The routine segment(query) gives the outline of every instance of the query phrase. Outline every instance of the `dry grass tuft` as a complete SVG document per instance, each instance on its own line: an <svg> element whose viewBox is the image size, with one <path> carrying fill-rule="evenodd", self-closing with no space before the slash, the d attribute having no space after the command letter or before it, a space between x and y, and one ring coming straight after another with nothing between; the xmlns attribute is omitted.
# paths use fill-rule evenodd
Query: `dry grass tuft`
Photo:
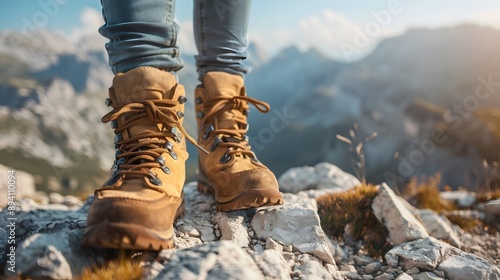
<svg viewBox="0 0 500 280"><path fill-rule="evenodd" d="M495 200L500 198L500 189L497 189L489 192L485 192L479 193L476 195L477 202L487 202L485 201Z"/></svg>
<svg viewBox="0 0 500 280"><path fill-rule="evenodd" d="M372 210L371 205L378 192L378 188L372 185L366 185L364 184L348 191L340 193L328 194L322 196L317 199L318 207L318 211L323 227L328 234L337 239L341 238L348 224L350 233L354 240L363 240L366 248L369 254L374 257L383 256L391 247L387 240L387 230L378 220L374 215Z"/></svg>
<svg viewBox="0 0 500 280"><path fill-rule="evenodd" d="M463 217L455 215L446 215L449 221L463 229L463 230L468 232L472 232L478 228L484 226L482 222L476 219L467 219Z"/></svg>
<svg viewBox="0 0 500 280"><path fill-rule="evenodd" d="M77 279L80 280L124 280L137 280L142 278L142 268L139 261L131 257L130 253L126 253L122 251L119 254L117 258L112 260L107 261L101 265L98 265L85 269L82 273Z"/></svg>
<svg viewBox="0 0 500 280"><path fill-rule="evenodd" d="M441 198L439 188L438 188L441 178L442 177L438 174L424 179L418 186L415 178L409 184L408 188L415 189L415 193L413 198L418 208L425 209L430 209L440 213L444 211L450 211L456 209L455 205L446 201ZM416 185L415 187L410 185Z"/></svg>

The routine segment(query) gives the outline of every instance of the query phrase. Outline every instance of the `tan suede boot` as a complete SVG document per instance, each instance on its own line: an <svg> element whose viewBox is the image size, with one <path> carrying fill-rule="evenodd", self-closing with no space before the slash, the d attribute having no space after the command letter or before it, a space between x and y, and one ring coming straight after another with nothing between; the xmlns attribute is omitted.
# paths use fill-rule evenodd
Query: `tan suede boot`
<svg viewBox="0 0 500 280"><path fill-rule="evenodd" d="M182 125L184 106L186 99L183 86L178 84L174 75L151 67L142 67L123 73L117 74L109 91L109 97L105 102L114 109L102 118L102 122L110 122L115 134L116 160L110 172L109 180L95 192L95 199L89 210L87 225L83 241L84 245L100 247L151 250L159 250L173 247L173 223L182 201L181 193L185 178L185 162L188 156L185 145L185 136L193 141L186 133Z"/></svg>
<svg viewBox="0 0 500 280"><path fill-rule="evenodd" d="M223 72L210 72L205 75L202 86L198 86L195 92L195 105L198 129L198 144L210 152L207 154L199 154L198 185L198 190L204 193L210 192L215 194L218 210L227 211L271 205L283 204L283 195L279 192L277 181L273 173L257 159L248 142L247 131L247 113L249 108L248 103L253 104L260 112L269 112L269 104L247 97L246 95L242 76L230 74Z"/></svg>

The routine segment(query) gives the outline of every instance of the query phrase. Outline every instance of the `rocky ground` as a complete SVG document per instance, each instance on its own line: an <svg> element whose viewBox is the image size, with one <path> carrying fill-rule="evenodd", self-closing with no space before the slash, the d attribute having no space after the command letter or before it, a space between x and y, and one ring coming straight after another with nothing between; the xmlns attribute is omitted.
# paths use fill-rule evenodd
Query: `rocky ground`
<svg viewBox="0 0 500 280"><path fill-rule="evenodd" d="M464 279L500 279L500 263L499 234L494 235L483 232L473 235L465 232L431 210L416 209L396 194L385 184L378 186L378 194L371 207L376 217L388 230L388 239L394 247L382 257L374 258L369 256L360 241L355 241L346 234L342 240L331 240L323 231L317 211L316 198L326 193L347 191L360 183L357 179L330 164L323 163L316 166L291 169L280 178L280 185L285 196L286 205L225 213L216 211L213 197L197 193L195 183L185 185L186 214L176 222L175 248L158 252L139 252L134 256L142 261L142 279L364 279L386 280L397 279ZM29 278L75 279L86 267L98 266L117 253L112 250L85 248L81 246L81 239L86 223L86 214L93 199L91 195L83 202L76 197L68 196L64 197L56 193L45 195L38 193L37 202L28 198L17 200L15 216L10 216L7 207L0 214L0 263L5 276L16 275ZM481 204L477 211L482 218L487 217L497 219L500 214L500 200ZM15 273L10 272L12 253L8 242L11 233L8 218L15 217ZM463 196L456 196L463 203L468 202Z"/></svg>

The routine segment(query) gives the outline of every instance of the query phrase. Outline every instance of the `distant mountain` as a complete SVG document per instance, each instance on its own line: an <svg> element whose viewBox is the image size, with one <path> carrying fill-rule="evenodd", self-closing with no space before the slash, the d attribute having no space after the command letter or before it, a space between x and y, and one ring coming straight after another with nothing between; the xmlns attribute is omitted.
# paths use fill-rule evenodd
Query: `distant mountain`
<svg viewBox="0 0 500 280"><path fill-rule="evenodd" d="M368 181L380 182L396 176L399 186L411 177L443 172L443 184L473 186L481 183L482 177L477 175L490 142L496 151L496 112L487 108L500 106L500 95L496 93L500 79L500 57L496 54L500 46L500 31L484 27L465 25L452 28L411 30L400 36L384 40L367 58L355 63L336 62L315 49L303 51L290 46L269 59L258 45L250 44L248 51L253 71L245 78L249 95L270 103L273 111L266 115L251 110L250 116L252 144L260 159L278 175L293 166L329 161L352 173L352 156L346 144L336 139L337 134L347 135L355 122L359 125L358 138L377 132L378 136L365 146ZM100 118L108 109L102 104L113 76L108 66L101 39L84 38L76 44L55 31L42 30L33 34L0 32L0 133L0 163L27 171L37 176L39 186L47 185L54 189L79 187L90 189L101 181L113 158L111 128L100 123ZM455 129L457 114L453 108L472 101L477 87L488 80L493 80L482 88L494 89L487 100L478 102L476 109L486 114L472 114ZM417 163L414 155L422 153L421 142L431 139L433 129L446 127L447 135L454 141L443 144L433 143L434 150ZM193 56L183 56L186 66L178 75L190 97L198 81ZM194 135L196 130L192 102L188 102L185 126ZM196 162L196 149L189 147L188 175L193 179ZM433 114L427 106L414 106L415 99L436 106L441 112L452 111L445 119L442 113ZM465 141L472 137L482 137L480 141ZM485 127L479 131L470 127Z"/></svg>
<svg viewBox="0 0 500 280"><path fill-rule="evenodd" d="M257 122L252 128L251 135L259 144L271 142L261 146L260 158L279 174L294 165L324 161L333 162L345 170L353 172L350 153L346 144L337 140L336 134L347 135L354 122L359 123L362 138L376 131L379 136L365 146L368 180L378 182L393 178L402 186L410 176L431 175L437 172L443 172L443 185L472 187L484 181L484 176L477 175L483 171L482 158L476 151L482 149L462 140L465 149L457 150L453 147L437 145L431 154L425 154L422 163L413 158L414 165L409 160L422 152L415 140L427 142L432 139L432 131L438 124L439 120L411 119L404 110L416 99L424 100L451 112L446 124L450 124L450 116L456 118L459 113L454 111L455 106L463 106L464 102L475 102L474 96L477 87L481 85L480 76L484 80L492 79L496 85L493 91L500 90L500 58L497 54L500 47L500 30L469 25L454 27L434 30L426 29L411 30L400 36L382 41L372 54L361 61L349 64L335 62L313 51L308 53L292 48L286 50L248 77L250 93L270 101L278 111L285 107L295 116L282 132L272 133L272 141L264 132L271 128L270 120ZM477 103L478 108L500 107L500 95L492 91L487 100ZM476 132L462 137L486 137L483 142L493 141L493 134L480 134ZM417 132L410 128L416 122ZM483 127L491 127L487 122Z"/></svg>

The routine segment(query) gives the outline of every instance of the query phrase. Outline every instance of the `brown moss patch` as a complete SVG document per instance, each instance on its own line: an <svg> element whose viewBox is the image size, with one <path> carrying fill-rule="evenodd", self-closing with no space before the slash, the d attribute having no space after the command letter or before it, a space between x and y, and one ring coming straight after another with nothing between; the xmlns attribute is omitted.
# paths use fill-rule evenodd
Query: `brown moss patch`
<svg viewBox="0 0 500 280"><path fill-rule="evenodd" d="M142 268L139 261L132 258L131 253L123 251L119 253L117 258L105 262L101 265L96 265L88 268L84 270L80 276L75 279L82 280L98 280L102 279L121 280L138 280L142 278Z"/></svg>
<svg viewBox="0 0 500 280"><path fill-rule="evenodd" d="M363 240L363 243L369 254L373 257L383 256L391 247L387 240L388 233L386 228L380 223L373 213L371 206L374 199L378 193L378 188L372 185L362 185L345 192L329 194L317 198L318 210L322 225L327 234L336 239L340 239L344 233L346 226L349 226L349 232L354 240Z"/></svg>

